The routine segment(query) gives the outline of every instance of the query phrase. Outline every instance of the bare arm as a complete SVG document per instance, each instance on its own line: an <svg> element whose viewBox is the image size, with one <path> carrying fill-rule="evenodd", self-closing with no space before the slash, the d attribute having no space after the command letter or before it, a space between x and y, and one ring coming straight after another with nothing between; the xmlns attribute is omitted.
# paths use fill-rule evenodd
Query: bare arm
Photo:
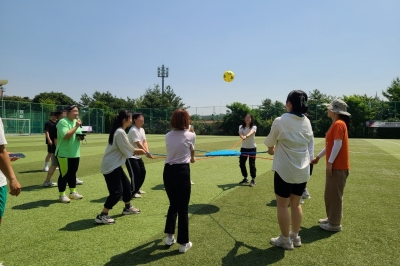
<svg viewBox="0 0 400 266"><path fill-rule="evenodd" d="M17 196L20 194L21 190L21 186L16 177L11 165L11 162L9 154L6 149L4 145L0 145L0 169L9 181L10 190L9 194Z"/></svg>
<svg viewBox="0 0 400 266"><path fill-rule="evenodd" d="M63 139L67 140L71 138L75 133L79 127L80 127L82 123L80 119L77 119L75 126L71 129L67 131Z"/></svg>
<svg viewBox="0 0 400 266"><path fill-rule="evenodd" d="M52 143L49 132L48 130L45 131L46 139L47 139L49 144L52 145Z"/></svg>

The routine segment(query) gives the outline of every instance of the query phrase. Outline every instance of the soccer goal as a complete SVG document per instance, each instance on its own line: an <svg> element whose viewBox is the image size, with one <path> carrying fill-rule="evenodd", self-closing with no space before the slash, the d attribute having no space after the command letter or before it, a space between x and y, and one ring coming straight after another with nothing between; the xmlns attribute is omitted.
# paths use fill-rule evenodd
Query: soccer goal
<svg viewBox="0 0 400 266"><path fill-rule="evenodd" d="M4 129L5 134L12 135L30 135L31 133L31 120L29 119L15 118L1 118L3 123Z"/></svg>

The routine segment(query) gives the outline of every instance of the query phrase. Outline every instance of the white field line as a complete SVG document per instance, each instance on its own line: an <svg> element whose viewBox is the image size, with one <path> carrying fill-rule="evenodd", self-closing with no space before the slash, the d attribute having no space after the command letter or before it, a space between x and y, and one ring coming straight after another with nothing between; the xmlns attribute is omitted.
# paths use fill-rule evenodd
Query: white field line
<svg viewBox="0 0 400 266"><path fill-rule="evenodd" d="M400 154L396 154L384 153L375 153L359 152L349 151L350 153L361 154L377 155L387 155L396 156L400 156Z"/></svg>

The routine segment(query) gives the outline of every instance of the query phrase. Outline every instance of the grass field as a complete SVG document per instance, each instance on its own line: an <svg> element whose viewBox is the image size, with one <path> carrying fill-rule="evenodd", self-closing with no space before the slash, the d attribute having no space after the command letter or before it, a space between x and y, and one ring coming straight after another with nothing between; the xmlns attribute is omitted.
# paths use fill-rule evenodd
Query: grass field
<svg viewBox="0 0 400 266"><path fill-rule="evenodd" d="M341 233L330 233L320 229L316 220L325 217L323 197L324 183L324 164L317 164L308 186L312 198L303 205L304 215L301 232L303 246L292 251L287 251L271 246L269 239L279 235L273 189L273 177L270 160L257 159L257 184L254 188L237 185L241 178L237 157L220 157L198 161L191 166L193 184L190 206L190 238L194 246L185 254L179 254L177 244L168 249L163 244L164 236L163 232L168 203L162 182L163 159L145 159L147 175L143 188L147 193L140 199L135 199L132 203L143 211L140 215L121 216L123 204L119 203L109 214L118 220L115 225L95 225L94 218L101 210L108 193L103 176L99 173L100 163L107 140L107 135L88 135L87 142L81 148L82 155L78 175L85 182L77 191L84 196L82 200L64 204L58 202L58 188L45 188L41 186L45 178L45 173L41 172L46 151L44 136L8 136L7 150L26 153L27 157L13 163L14 169L23 187L21 195L17 197L8 196L8 202L0 233L0 260L5 266L18 265L327 265L400 265L399 231L400 209L397 204L400 200L400 140L372 140L350 139L351 169L345 191L343 229ZM197 136L196 149L207 150L229 149L237 142L238 137ZM165 153L164 137L160 135L147 135L152 153ZM257 137L258 151L265 151L264 137ZM316 153L322 149L324 140L316 138Z"/></svg>

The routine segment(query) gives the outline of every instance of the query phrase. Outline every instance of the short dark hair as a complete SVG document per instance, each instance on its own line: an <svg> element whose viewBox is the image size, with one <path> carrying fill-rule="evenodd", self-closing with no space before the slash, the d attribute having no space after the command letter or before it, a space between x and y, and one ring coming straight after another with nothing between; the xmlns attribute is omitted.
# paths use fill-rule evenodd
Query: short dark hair
<svg viewBox="0 0 400 266"><path fill-rule="evenodd" d="M290 102L292 105L292 112L296 113L300 113L304 114L307 113L308 109L308 105L307 100L308 102L308 97L306 93L304 91L300 90L295 90L291 91L287 97L287 98L286 102Z"/></svg>
<svg viewBox="0 0 400 266"><path fill-rule="evenodd" d="M172 128L179 129L181 130L188 129L189 125L190 118L189 114L186 110L179 108L180 109L175 110L172 115L170 120L170 124Z"/></svg>
<svg viewBox="0 0 400 266"><path fill-rule="evenodd" d="M65 108L66 111L68 112L75 108L76 107L79 111L79 106L74 104L75 105L70 105Z"/></svg>

